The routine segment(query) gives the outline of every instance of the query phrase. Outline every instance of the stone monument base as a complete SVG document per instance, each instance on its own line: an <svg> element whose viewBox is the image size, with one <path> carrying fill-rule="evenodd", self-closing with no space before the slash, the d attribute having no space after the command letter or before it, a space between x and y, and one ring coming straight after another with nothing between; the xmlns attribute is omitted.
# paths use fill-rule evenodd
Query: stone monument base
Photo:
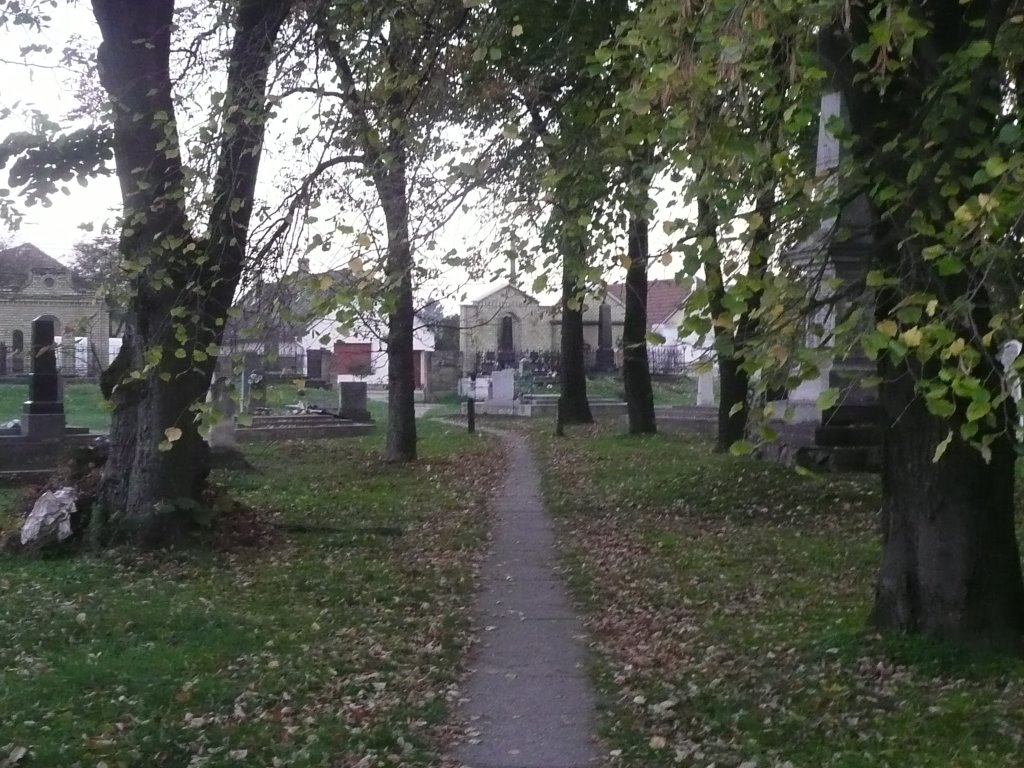
<svg viewBox="0 0 1024 768"><path fill-rule="evenodd" d="M21 423L21 433L24 438L31 440L52 440L64 437L67 433L67 427L64 413L33 413L27 412L22 414Z"/></svg>

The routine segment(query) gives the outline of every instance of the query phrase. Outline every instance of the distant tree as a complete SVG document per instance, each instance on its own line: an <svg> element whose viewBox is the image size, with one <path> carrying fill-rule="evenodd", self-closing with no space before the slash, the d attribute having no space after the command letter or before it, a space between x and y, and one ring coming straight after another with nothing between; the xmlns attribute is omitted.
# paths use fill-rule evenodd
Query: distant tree
<svg viewBox="0 0 1024 768"><path fill-rule="evenodd" d="M436 351L458 351L460 347L459 333L460 327L460 318L458 314L441 317L440 321L431 326L434 333L434 343Z"/></svg>
<svg viewBox="0 0 1024 768"><path fill-rule="evenodd" d="M454 0L390 1L370 4L354 4L325 0L310 4L309 14L317 30L316 41L325 55L333 90L322 89L329 98L321 106L323 122L335 126L332 141L339 163L346 163L375 190L386 231L383 265L385 289L382 295L388 318L388 420L385 451L389 462L404 462L417 458L413 336L415 321L413 294L416 269L414 182L423 165L434 157L442 142L439 127L450 123L449 107L454 58L463 50L462 30L470 14L470 5Z"/></svg>
<svg viewBox="0 0 1024 768"><path fill-rule="evenodd" d="M97 290L104 298L110 313L110 335L119 337L123 332L127 316L127 311L130 295L130 279L122 267L119 243L115 237L106 233L90 241L81 241L73 245L70 266L77 275L93 283Z"/></svg>

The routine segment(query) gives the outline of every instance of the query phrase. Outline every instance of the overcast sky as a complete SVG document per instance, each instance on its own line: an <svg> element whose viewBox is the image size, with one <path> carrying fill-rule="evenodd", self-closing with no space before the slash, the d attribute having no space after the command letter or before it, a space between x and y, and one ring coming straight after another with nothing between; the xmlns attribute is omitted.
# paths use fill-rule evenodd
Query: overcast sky
<svg viewBox="0 0 1024 768"><path fill-rule="evenodd" d="M41 38L55 51L51 55L31 54L32 67L18 63L20 46L40 42L40 34L16 29L0 30L0 84L0 109L9 116L0 118L0 135L31 129L31 112L36 109L66 126L70 124L62 118L76 105L75 88L80 74L60 65L60 52L72 41L93 52L100 41L89 3L62 3ZM56 195L50 207L36 206L25 209L25 219L19 231L8 236L15 242L32 242L59 260L66 261L74 243L94 237L102 225L113 221L120 209L120 198L116 178L108 177L91 180L85 189L72 181L69 196ZM441 235L438 250L444 252L452 248L462 251L485 242L493 233L491 225L470 213L458 215ZM451 296L445 303L452 310L464 294L471 298L490 289L494 282L471 282L462 270L450 269L440 282ZM281 153L268 152L261 170L261 179L273 179L288 161ZM349 258L340 254L313 252L311 256L313 270L338 266ZM670 277L675 269L658 264L651 270L654 277ZM663 245L660 226L652 229L652 249ZM293 124L304 118L299 110L291 114ZM95 229L92 235L79 226L90 222ZM623 270L619 270L610 278L621 279ZM551 294L540 298L550 301ZM499 266L507 269L507 261Z"/></svg>

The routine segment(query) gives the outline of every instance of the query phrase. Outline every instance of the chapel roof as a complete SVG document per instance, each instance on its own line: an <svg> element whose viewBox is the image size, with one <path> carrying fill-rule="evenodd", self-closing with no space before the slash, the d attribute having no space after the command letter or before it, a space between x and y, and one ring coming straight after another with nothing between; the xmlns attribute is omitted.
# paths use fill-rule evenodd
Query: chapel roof
<svg viewBox="0 0 1024 768"><path fill-rule="evenodd" d="M0 288L20 290L30 283L30 274L34 272L58 272L71 274L72 286L80 290L86 290L91 287L90 282L77 275L64 265L31 243L25 243L0 250Z"/></svg>

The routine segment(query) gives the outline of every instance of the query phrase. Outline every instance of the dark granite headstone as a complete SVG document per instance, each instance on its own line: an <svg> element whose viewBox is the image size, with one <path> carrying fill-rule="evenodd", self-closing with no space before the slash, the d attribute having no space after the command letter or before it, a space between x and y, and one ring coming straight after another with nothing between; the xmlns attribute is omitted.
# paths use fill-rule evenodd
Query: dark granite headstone
<svg viewBox="0 0 1024 768"><path fill-rule="evenodd" d="M40 317L32 322L32 373L29 385L29 400L24 403L23 434L32 439L47 439L63 437L66 425L62 397L61 379L57 369L55 349L55 330L52 320Z"/></svg>
<svg viewBox="0 0 1024 768"><path fill-rule="evenodd" d="M367 407L367 382L339 382L339 389L339 415L343 418L361 422L370 421L371 417Z"/></svg>
<svg viewBox="0 0 1024 768"><path fill-rule="evenodd" d="M323 365L324 351L316 349L310 349L306 351L306 379L320 380L324 378L323 369Z"/></svg>
<svg viewBox="0 0 1024 768"><path fill-rule="evenodd" d="M34 410L30 412L54 412L51 408L51 404L61 404L59 398L60 385L55 348L55 337L53 321L38 317L32 323L32 374L29 387L29 402L25 405L39 404L44 410Z"/></svg>
<svg viewBox="0 0 1024 768"><path fill-rule="evenodd" d="M607 303L602 303L599 308L598 347L596 351L595 372L606 373L615 372L615 354L612 344L612 329L611 308Z"/></svg>

